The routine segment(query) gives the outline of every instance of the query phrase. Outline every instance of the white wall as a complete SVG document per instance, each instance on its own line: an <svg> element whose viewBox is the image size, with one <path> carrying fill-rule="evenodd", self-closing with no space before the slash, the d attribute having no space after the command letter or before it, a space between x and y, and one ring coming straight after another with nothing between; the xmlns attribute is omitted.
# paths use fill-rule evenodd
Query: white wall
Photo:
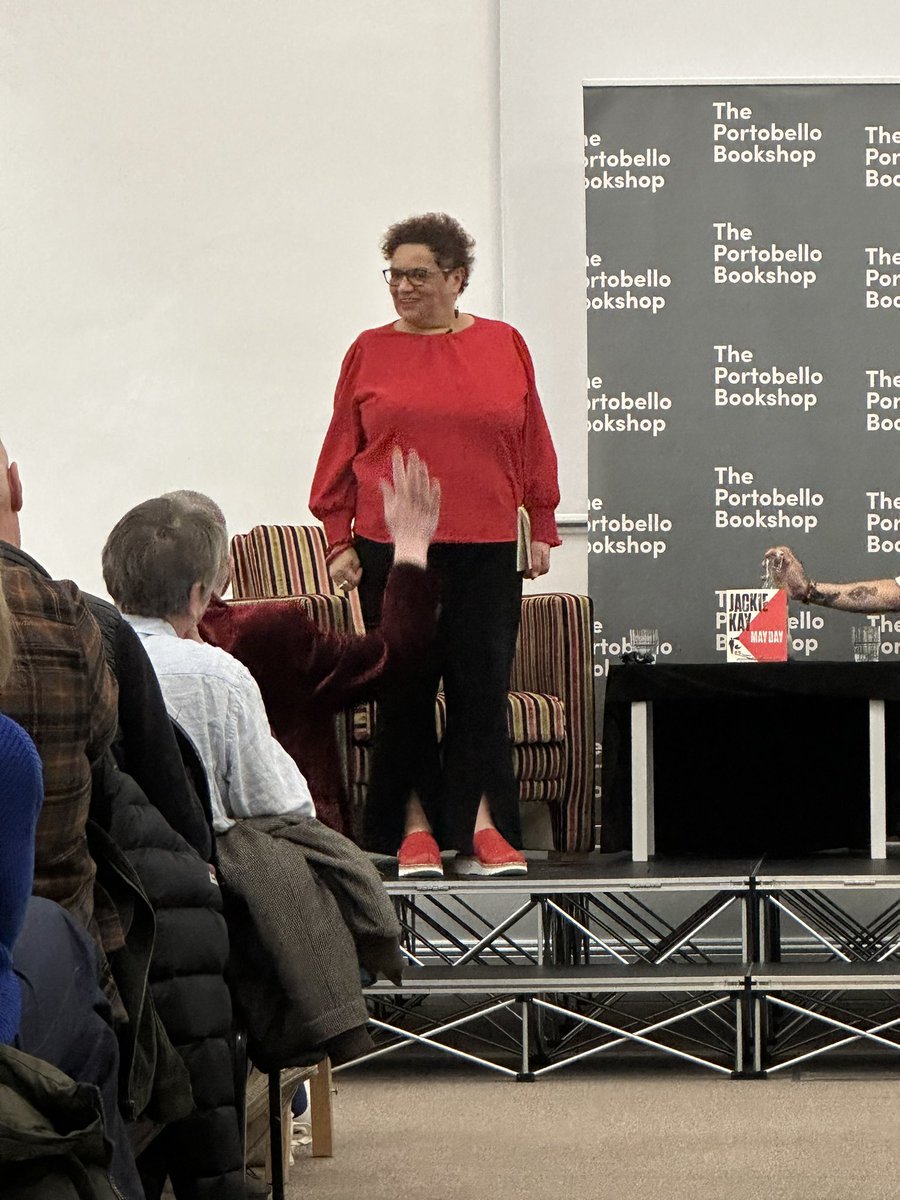
<svg viewBox="0 0 900 1200"><path fill-rule="evenodd" d="M900 28L900 9L886 0L748 0L738 7L705 0L459 0L451 6L418 0L185 0L77 0L2 0L0 17L0 433L21 463L26 483L25 544L54 572L100 591L99 548L112 524L130 504L169 487L194 486L219 498L236 530L263 521L307 520L306 497L343 351L359 329L391 319L376 243L387 223L413 212L440 206L456 214L478 239L478 264L468 296L472 310L510 319L527 337L560 458L564 514L586 511L584 270L581 80L893 76ZM586 591L585 537L570 532L542 586Z"/></svg>
<svg viewBox="0 0 900 1200"><path fill-rule="evenodd" d="M587 499L585 412L587 371L584 304L583 81L848 78L897 77L900 39L900 6L883 0L744 0L739 5L703 0L575 0L553 5L543 0L500 0L500 95L504 316L522 330L531 348L562 465L562 512L585 512ZM571 537L564 552L572 562L571 589L587 591L586 538Z"/></svg>
<svg viewBox="0 0 900 1200"><path fill-rule="evenodd" d="M77 0L2 0L0 18L0 434L22 467L26 490L22 542L53 573L100 592L99 550L114 521L132 504L169 488L191 486L216 496L235 530L260 522L308 520L307 494L343 352L359 330L392 319L377 243L387 224L416 212L441 207L455 214L477 239L477 266L468 296L474 311L500 316L498 153L497 10L496 0L456 0L452 6L406 0L201 0Z"/></svg>

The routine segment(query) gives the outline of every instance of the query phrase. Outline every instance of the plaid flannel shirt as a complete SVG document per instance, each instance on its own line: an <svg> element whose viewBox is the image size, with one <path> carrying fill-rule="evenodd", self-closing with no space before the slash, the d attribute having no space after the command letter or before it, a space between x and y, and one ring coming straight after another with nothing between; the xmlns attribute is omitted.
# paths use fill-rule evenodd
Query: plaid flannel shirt
<svg viewBox="0 0 900 1200"><path fill-rule="evenodd" d="M13 545L0 540L0 568L5 594L15 622L16 658L12 674L0 692L0 710L28 730L37 747L43 764L44 801L38 824L35 849L34 893L62 904L108 952L124 943L118 916L103 892L94 893L95 867L88 850L85 831L91 799L92 767L110 746L117 728L117 686L105 660L100 631L74 583L53 581L39 564Z"/></svg>

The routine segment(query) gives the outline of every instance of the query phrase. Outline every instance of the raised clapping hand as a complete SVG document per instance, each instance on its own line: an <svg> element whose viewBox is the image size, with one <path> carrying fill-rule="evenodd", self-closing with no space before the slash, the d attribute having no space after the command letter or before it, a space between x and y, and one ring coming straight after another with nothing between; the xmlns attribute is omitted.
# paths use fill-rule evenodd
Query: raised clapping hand
<svg viewBox="0 0 900 1200"><path fill-rule="evenodd" d="M771 586L785 589L792 600L804 601L808 600L811 583L810 579L802 563L787 546L777 546L766 551L763 561L767 580Z"/></svg>
<svg viewBox="0 0 900 1200"><path fill-rule="evenodd" d="M392 482L382 481L380 485L383 495L385 521L395 547L394 562L414 562L425 567L428 548L436 530L440 513L440 483L431 478L427 467L414 450L410 450L405 464L401 449L395 447L392 457Z"/></svg>
<svg viewBox="0 0 900 1200"><path fill-rule="evenodd" d="M440 512L440 484L430 477L428 469L414 450L410 451L405 463L401 449L395 447L392 457L392 482L382 481L380 486L383 494L385 521L394 546L394 561L411 563L426 566L428 548L436 530ZM329 563L329 573L337 589L343 592L357 587L362 577L362 568L355 548L349 547Z"/></svg>

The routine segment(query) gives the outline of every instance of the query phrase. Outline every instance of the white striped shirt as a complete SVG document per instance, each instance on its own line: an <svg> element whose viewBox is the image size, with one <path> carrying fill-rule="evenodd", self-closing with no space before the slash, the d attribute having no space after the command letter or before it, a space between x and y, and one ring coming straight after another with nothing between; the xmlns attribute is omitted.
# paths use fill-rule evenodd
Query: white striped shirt
<svg viewBox="0 0 900 1200"><path fill-rule="evenodd" d="M180 637L166 620L123 614L140 638L158 676L168 712L192 740L207 771L215 833L223 833L233 825L233 818L274 815L315 816L315 809L306 780L291 757L272 736L259 687L246 667L223 649Z"/></svg>

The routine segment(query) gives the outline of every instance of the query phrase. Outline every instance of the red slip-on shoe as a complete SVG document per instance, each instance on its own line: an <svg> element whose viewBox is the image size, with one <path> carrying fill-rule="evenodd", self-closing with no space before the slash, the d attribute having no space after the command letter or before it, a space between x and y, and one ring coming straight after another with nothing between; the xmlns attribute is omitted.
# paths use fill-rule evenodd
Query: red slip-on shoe
<svg viewBox="0 0 900 1200"><path fill-rule="evenodd" d="M432 878L443 877L443 868L438 844L431 833L424 831L416 831L405 836L398 851L398 878Z"/></svg>
<svg viewBox="0 0 900 1200"><path fill-rule="evenodd" d="M523 855L506 841L496 829L488 828L475 833L473 840L474 857L457 857L455 865L457 874L465 874L491 876L502 876L521 875L527 873L527 863Z"/></svg>

